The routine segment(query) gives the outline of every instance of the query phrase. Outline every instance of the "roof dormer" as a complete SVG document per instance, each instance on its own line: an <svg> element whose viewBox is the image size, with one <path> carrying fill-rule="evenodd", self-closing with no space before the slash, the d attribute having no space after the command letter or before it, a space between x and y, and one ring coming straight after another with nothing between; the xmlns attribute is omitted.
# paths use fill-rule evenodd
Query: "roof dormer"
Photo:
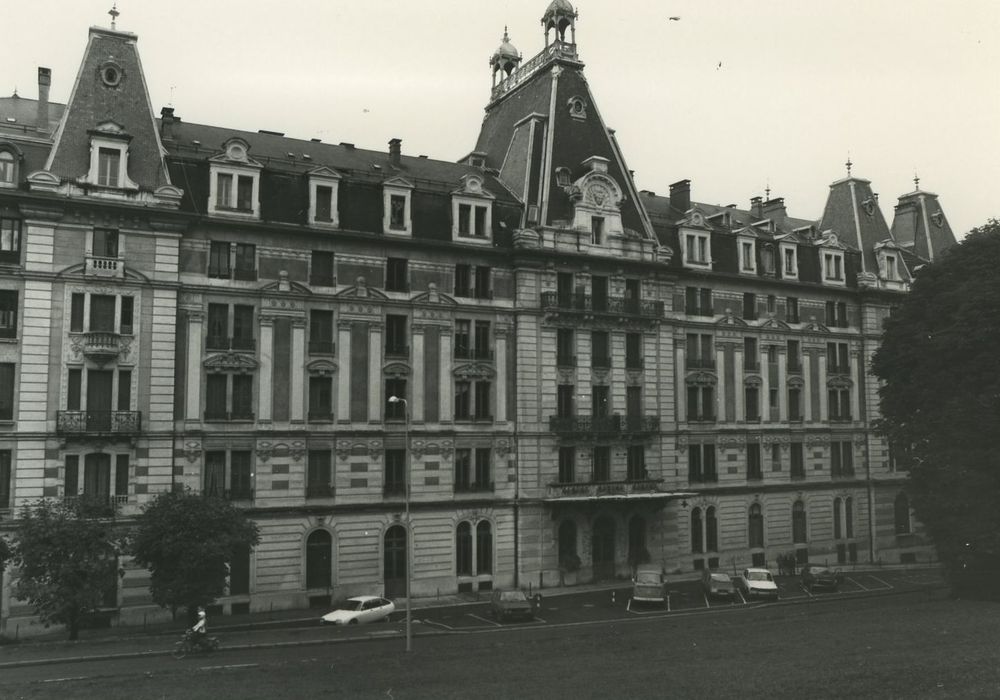
<svg viewBox="0 0 1000 700"><path fill-rule="evenodd" d="M139 185L128 177L128 165L129 147L132 137L121 124L110 120L101 123L94 129L88 131L90 150L89 168L86 175L80 178L80 182L104 188L128 190L139 190Z"/></svg>
<svg viewBox="0 0 1000 700"><path fill-rule="evenodd" d="M233 137L222 143L222 151L209 159L210 171L209 201L207 210L209 214L231 217L260 219L260 172L264 166L249 156L250 145L243 138Z"/></svg>
<svg viewBox="0 0 1000 700"><path fill-rule="evenodd" d="M688 212L687 216L679 222L679 240L682 256L682 265L687 268L705 270L712 270L711 229L706 222L704 215L700 209L694 208Z"/></svg>
<svg viewBox="0 0 1000 700"><path fill-rule="evenodd" d="M339 228L339 184L342 176L331 168L321 167L307 172L310 203L308 217L308 223L317 226L328 228Z"/></svg>
<svg viewBox="0 0 1000 700"><path fill-rule="evenodd" d="M842 287L846 286L846 247L839 239L836 233L832 231L824 231L817 243L820 259L822 284Z"/></svg>
<svg viewBox="0 0 1000 700"><path fill-rule="evenodd" d="M483 187L484 181L482 175L475 173L467 173L461 177L462 186L452 192L452 237L454 241L492 244L492 204L495 197Z"/></svg>
<svg viewBox="0 0 1000 700"><path fill-rule="evenodd" d="M393 177L383 182L383 233L402 236L412 236L411 197L414 185L403 177Z"/></svg>

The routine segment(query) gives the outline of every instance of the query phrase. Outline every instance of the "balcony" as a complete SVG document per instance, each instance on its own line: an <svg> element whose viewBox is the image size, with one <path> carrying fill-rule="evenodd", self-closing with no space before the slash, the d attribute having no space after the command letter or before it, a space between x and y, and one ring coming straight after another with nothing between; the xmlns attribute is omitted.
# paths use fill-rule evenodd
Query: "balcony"
<svg viewBox="0 0 1000 700"><path fill-rule="evenodd" d="M635 480L548 484L545 501L553 502L601 500L636 500L654 498L670 498L673 494L663 491L662 479Z"/></svg>
<svg viewBox="0 0 1000 700"><path fill-rule="evenodd" d="M255 417L254 412L241 410L231 412L210 410L206 410L204 414L204 422L229 422L233 421L248 422L254 421Z"/></svg>
<svg viewBox="0 0 1000 700"><path fill-rule="evenodd" d="M685 361L686 369L695 369L714 370L716 366L714 358L691 357L687 357Z"/></svg>
<svg viewBox="0 0 1000 700"><path fill-rule="evenodd" d="M626 356L625 363L625 370L644 370L644 362L643 358L639 357L630 357Z"/></svg>
<svg viewBox="0 0 1000 700"><path fill-rule="evenodd" d="M550 430L564 438L587 439L611 439L626 435L650 434L660 432L660 416L627 416L613 415L600 417L588 416L572 416L568 417L550 416Z"/></svg>
<svg viewBox="0 0 1000 700"><path fill-rule="evenodd" d="M800 361L796 360L789 359L787 366L787 372L790 374L802 374L803 370L802 365Z"/></svg>
<svg viewBox="0 0 1000 700"><path fill-rule="evenodd" d="M64 435L85 435L89 434L112 435L134 435L141 432L141 412L137 411L57 411L57 433Z"/></svg>
<svg viewBox="0 0 1000 700"><path fill-rule="evenodd" d="M623 433L630 435L647 434L659 433L660 428L660 417L657 415L646 416L642 415L626 415L623 420Z"/></svg>
<svg viewBox="0 0 1000 700"><path fill-rule="evenodd" d="M612 365L610 356L606 355L593 355L592 360L591 367L595 369L610 369Z"/></svg>
<svg viewBox="0 0 1000 700"><path fill-rule="evenodd" d="M255 339L252 337L233 337L209 335L206 339L206 350L212 351L226 350L255 351Z"/></svg>
<svg viewBox="0 0 1000 700"><path fill-rule="evenodd" d="M104 257L89 255L85 257L85 275L91 276L113 278L122 278L124 275L124 261L116 257Z"/></svg>
<svg viewBox="0 0 1000 700"><path fill-rule="evenodd" d="M632 317L647 319L655 319L662 318L664 311L663 301L643 300L620 297L611 297L594 299L591 295L574 293L570 294L561 294L557 292L542 292L541 297L541 306L543 310L572 315L591 315L595 314Z"/></svg>
<svg viewBox="0 0 1000 700"><path fill-rule="evenodd" d="M714 471L710 472L695 472L693 473L689 472L688 479L690 483L712 484L718 482L718 476L717 472Z"/></svg>
<svg viewBox="0 0 1000 700"><path fill-rule="evenodd" d="M567 354L557 354L556 363L557 361L557 367L574 368L577 366L577 359L575 355Z"/></svg>
<svg viewBox="0 0 1000 700"><path fill-rule="evenodd" d="M118 333L102 331L91 331L84 334L83 352L86 357L102 365L118 357L120 350L120 337Z"/></svg>
<svg viewBox="0 0 1000 700"><path fill-rule="evenodd" d="M234 281L256 281L258 277L256 269L250 269L234 268L232 272Z"/></svg>
<svg viewBox="0 0 1000 700"><path fill-rule="evenodd" d="M309 422L333 422L333 415L332 408L327 408L325 409L309 410L307 418Z"/></svg>
<svg viewBox="0 0 1000 700"><path fill-rule="evenodd" d="M306 484L306 490L305 495L307 499L333 498L335 495L334 485L322 483Z"/></svg>
<svg viewBox="0 0 1000 700"><path fill-rule="evenodd" d="M487 361L493 361L494 357L494 351L490 348L456 346L454 350L454 359L461 359Z"/></svg>
<svg viewBox="0 0 1000 700"><path fill-rule="evenodd" d="M383 485L383 496L387 498L405 498L406 492L406 487L405 483L399 482L388 482Z"/></svg>
<svg viewBox="0 0 1000 700"><path fill-rule="evenodd" d="M454 488L454 493L471 493L494 492L494 482L474 482L472 483L455 483Z"/></svg>
<svg viewBox="0 0 1000 700"><path fill-rule="evenodd" d="M385 348L385 358L392 358L405 359L410 357L410 346L400 345L387 346Z"/></svg>
<svg viewBox="0 0 1000 700"><path fill-rule="evenodd" d="M336 352L336 344L331 340L310 340L308 344L308 351L310 355L334 355Z"/></svg>
<svg viewBox="0 0 1000 700"><path fill-rule="evenodd" d="M224 493L224 499L231 501L248 501L253 502L255 493L253 488L245 487L247 488L237 488L226 490Z"/></svg>
<svg viewBox="0 0 1000 700"><path fill-rule="evenodd" d="M717 421L717 416L713 413L689 413L687 417L687 422L698 422L711 423Z"/></svg>

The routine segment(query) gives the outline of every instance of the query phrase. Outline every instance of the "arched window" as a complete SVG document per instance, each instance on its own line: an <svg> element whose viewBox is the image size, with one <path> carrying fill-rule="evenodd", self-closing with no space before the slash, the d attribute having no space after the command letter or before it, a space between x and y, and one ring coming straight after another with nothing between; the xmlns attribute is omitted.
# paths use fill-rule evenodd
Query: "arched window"
<svg viewBox="0 0 1000 700"><path fill-rule="evenodd" d="M573 565L578 566L577 553L577 528L575 522L571 520L565 520L560 524L558 534L558 547L559 565L564 568L572 562Z"/></svg>
<svg viewBox="0 0 1000 700"><path fill-rule="evenodd" d="M488 574L492 573L493 554L492 539L492 531L490 522L485 520L478 523L476 530L476 562L477 574Z"/></svg>
<svg viewBox="0 0 1000 700"><path fill-rule="evenodd" d="M749 546L752 548L764 548L764 523L762 511L760 504L755 503L750 507L749 514L748 530L749 538Z"/></svg>
<svg viewBox="0 0 1000 700"><path fill-rule="evenodd" d="M709 507L706 511L706 551L711 552L718 552L718 526L715 507Z"/></svg>
<svg viewBox="0 0 1000 700"><path fill-rule="evenodd" d="M332 538L329 532L325 530L316 530L309 535L306 544L306 587L310 589L330 588L332 584Z"/></svg>
<svg viewBox="0 0 1000 700"><path fill-rule="evenodd" d="M457 575L472 575L472 541L471 524L468 522L460 522L456 531L456 571Z"/></svg>
<svg viewBox="0 0 1000 700"><path fill-rule="evenodd" d="M691 549L692 553L698 554L703 552L703 526L701 509L696 507L691 512L691 525L690 529L691 535Z"/></svg>
<svg viewBox="0 0 1000 700"><path fill-rule="evenodd" d="M845 507L845 532L847 538L853 538L853 499L849 497L844 499Z"/></svg>
<svg viewBox="0 0 1000 700"><path fill-rule="evenodd" d="M6 150L0 151L0 185L14 185L16 182L16 162L14 154Z"/></svg>
<svg viewBox="0 0 1000 700"><path fill-rule="evenodd" d="M807 522L806 513L804 505L801 501L797 501L793 504L792 513L793 544L805 544L807 541Z"/></svg>
<svg viewBox="0 0 1000 700"><path fill-rule="evenodd" d="M842 538L842 523L841 512L842 502L840 497L836 497L833 502L834 532L834 538L838 540Z"/></svg>
<svg viewBox="0 0 1000 700"><path fill-rule="evenodd" d="M895 523L895 533L898 535L909 534L911 530L909 507L909 502L906 494L901 492L897 496L894 503Z"/></svg>

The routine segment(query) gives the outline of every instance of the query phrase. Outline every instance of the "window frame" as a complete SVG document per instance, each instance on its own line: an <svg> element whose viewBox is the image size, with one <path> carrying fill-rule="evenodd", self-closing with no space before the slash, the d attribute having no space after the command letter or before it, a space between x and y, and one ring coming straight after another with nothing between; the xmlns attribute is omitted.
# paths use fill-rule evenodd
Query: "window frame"
<svg viewBox="0 0 1000 700"><path fill-rule="evenodd" d="M383 183L383 233L387 235L409 237L413 235L412 210L412 197L413 185L401 178L395 178ZM401 197L403 201L401 225L394 225L393 206L393 197Z"/></svg>

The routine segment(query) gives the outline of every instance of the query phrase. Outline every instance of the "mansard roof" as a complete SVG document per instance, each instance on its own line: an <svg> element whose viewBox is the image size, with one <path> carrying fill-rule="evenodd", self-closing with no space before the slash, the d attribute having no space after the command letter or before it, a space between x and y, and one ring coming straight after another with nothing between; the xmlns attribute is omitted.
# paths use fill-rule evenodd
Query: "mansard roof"
<svg viewBox="0 0 1000 700"><path fill-rule="evenodd" d="M856 177L847 177L831 184L820 227L824 231L833 231L848 249L861 252L859 272L876 273L879 269L874 250L876 244L890 238L890 231L878 203L878 199L873 191L869 180Z"/></svg>
<svg viewBox="0 0 1000 700"><path fill-rule="evenodd" d="M956 244L956 239L936 194L926 191L916 190L899 197L895 210L891 231L893 237L900 246L924 262L935 260L946 250Z"/></svg>

